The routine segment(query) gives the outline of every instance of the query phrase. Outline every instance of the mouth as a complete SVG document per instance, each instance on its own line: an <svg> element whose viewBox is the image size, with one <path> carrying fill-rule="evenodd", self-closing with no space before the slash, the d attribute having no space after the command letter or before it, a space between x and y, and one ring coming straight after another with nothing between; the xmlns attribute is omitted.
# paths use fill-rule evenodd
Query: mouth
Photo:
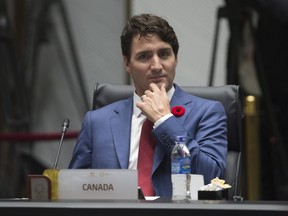
<svg viewBox="0 0 288 216"><path fill-rule="evenodd" d="M161 82L167 78L164 76L156 76L154 77L150 77L151 82L157 83Z"/></svg>

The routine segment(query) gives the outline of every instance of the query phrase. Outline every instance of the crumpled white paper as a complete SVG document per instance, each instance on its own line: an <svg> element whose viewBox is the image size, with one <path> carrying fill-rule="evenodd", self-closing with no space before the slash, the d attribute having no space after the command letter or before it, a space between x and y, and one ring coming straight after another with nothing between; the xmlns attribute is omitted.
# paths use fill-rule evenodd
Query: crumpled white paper
<svg viewBox="0 0 288 216"><path fill-rule="evenodd" d="M225 184L225 180L220 179L217 177L213 179L212 179L210 184L205 185L200 188L200 191L217 191L230 188L232 187L228 184Z"/></svg>

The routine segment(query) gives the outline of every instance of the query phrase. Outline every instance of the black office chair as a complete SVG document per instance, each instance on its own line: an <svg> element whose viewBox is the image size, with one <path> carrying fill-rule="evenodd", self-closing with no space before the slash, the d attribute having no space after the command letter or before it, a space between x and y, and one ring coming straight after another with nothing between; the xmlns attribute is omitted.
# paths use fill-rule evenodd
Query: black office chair
<svg viewBox="0 0 288 216"><path fill-rule="evenodd" d="M219 101L223 104L227 115L228 141L228 145L227 166L224 177L225 181L231 185L232 187L229 194L229 198L232 198L234 196L240 196L240 187L241 161L242 139L243 138L242 133L243 107L243 101L242 92L240 86L236 85L224 85L226 86L212 87L203 87L181 86L182 89L196 96L208 99ZM93 101L92 109L97 109L116 101L127 98L133 94L134 87L130 85L118 85L106 83L97 83L94 90Z"/></svg>

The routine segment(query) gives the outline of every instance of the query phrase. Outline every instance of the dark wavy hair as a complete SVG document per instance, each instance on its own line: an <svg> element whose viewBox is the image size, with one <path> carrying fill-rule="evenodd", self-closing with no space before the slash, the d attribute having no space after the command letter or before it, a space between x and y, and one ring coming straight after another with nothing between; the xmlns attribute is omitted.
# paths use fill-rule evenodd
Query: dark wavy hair
<svg viewBox="0 0 288 216"><path fill-rule="evenodd" d="M121 47L123 56L126 56L130 61L131 53L131 46L133 37L139 34L142 38L142 36L146 37L151 34L157 34L161 40L170 44L177 59L178 49L179 51L179 45L177 37L173 29L166 20L158 16L150 14L142 14L136 15L131 17L124 28L121 37Z"/></svg>

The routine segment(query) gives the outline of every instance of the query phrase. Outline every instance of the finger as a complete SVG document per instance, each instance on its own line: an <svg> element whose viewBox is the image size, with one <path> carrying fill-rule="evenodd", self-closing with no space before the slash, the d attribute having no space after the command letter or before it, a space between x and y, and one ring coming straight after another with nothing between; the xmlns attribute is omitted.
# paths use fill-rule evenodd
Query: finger
<svg viewBox="0 0 288 216"><path fill-rule="evenodd" d="M143 101L144 102L147 97L147 95L145 94L141 96L141 101Z"/></svg>
<svg viewBox="0 0 288 216"><path fill-rule="evenodd" d="M157 84L153 83L152 82L149 86L150 91L154 92L158 90L160 90L160 89Z"/></svg>
<svg viewBox="0 0 288 216"><path fill-rule="evenodd" d="M166 93L166 84L164 82L161 87L161 89L162 93Z"/></svg>

